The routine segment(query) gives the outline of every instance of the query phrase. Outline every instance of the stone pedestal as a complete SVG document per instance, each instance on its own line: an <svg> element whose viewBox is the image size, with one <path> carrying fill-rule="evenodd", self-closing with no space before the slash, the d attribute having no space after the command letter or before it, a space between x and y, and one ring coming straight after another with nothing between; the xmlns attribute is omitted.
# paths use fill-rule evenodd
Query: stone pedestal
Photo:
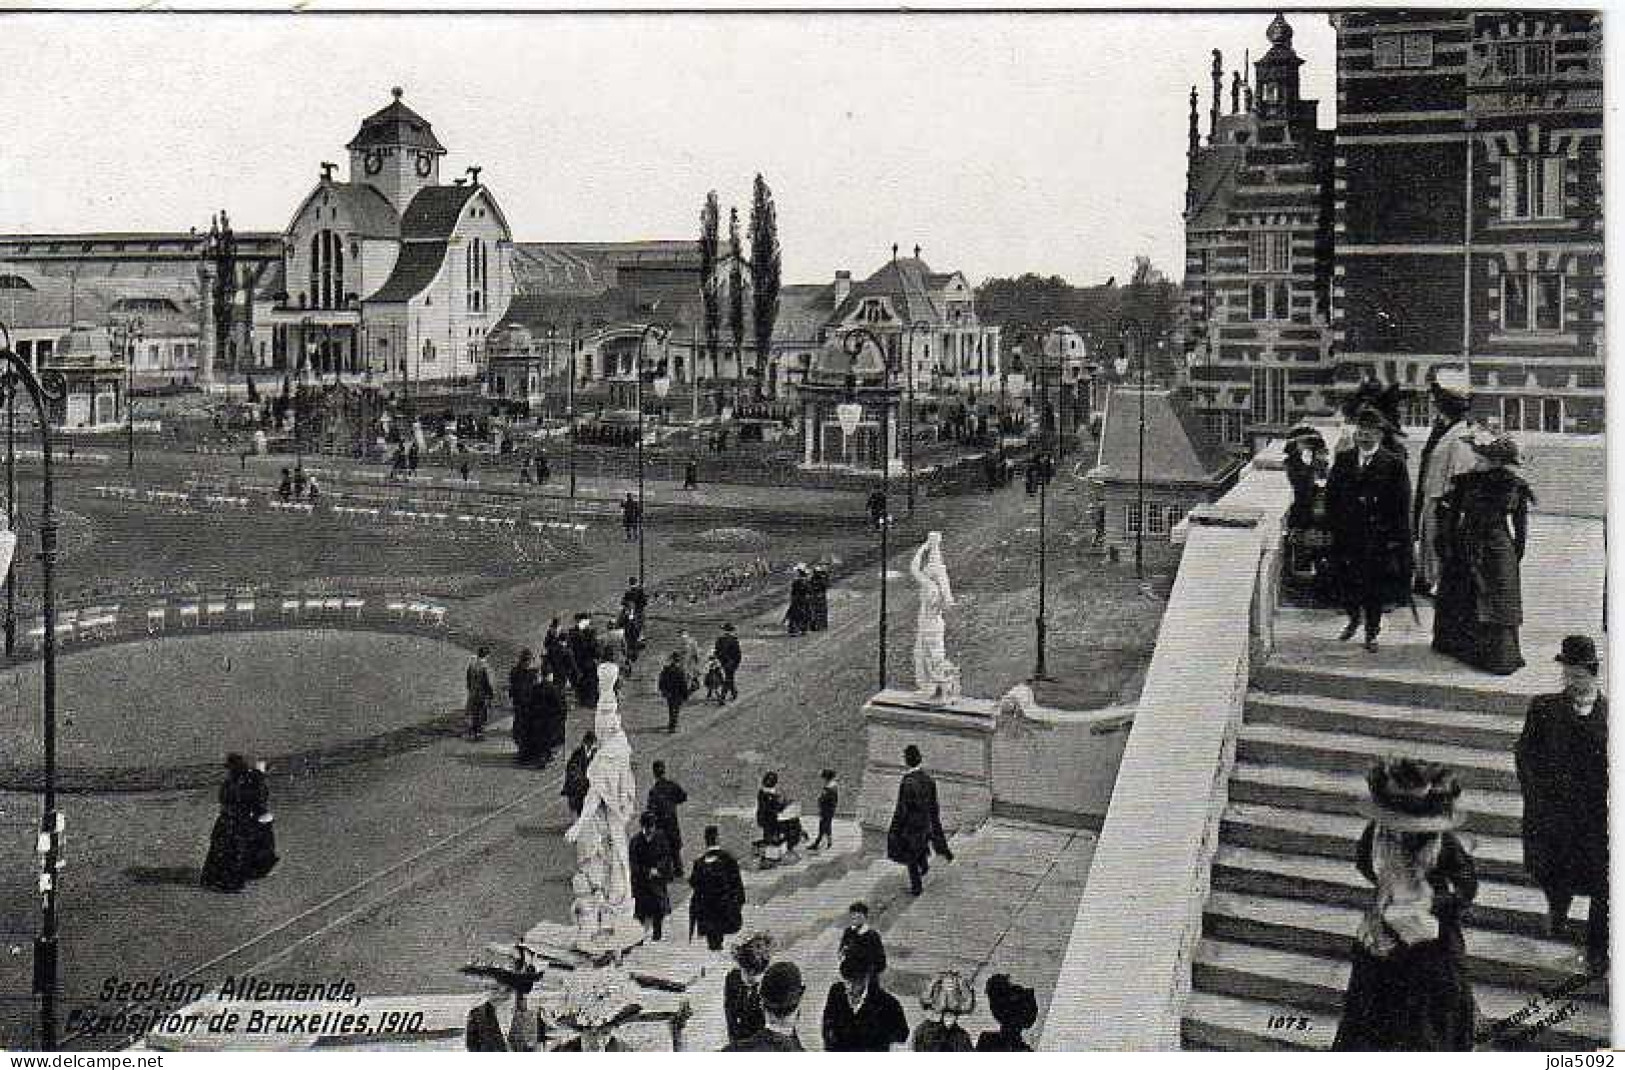
<svg viewBox="0 0 1625 1070"><path fill-rule="evenodd" d="M935 781L943 826L947 832L975 827L990 817L992 806L992 752L996 707L993 701L962 697L950 703L928 703L909 691L887 689L873 696L864 706L866 757L859 802L860 823L864 828L886 832L894 812L899 781L905 770L902 753L910 743L920 748L924 768Z"/></svg>

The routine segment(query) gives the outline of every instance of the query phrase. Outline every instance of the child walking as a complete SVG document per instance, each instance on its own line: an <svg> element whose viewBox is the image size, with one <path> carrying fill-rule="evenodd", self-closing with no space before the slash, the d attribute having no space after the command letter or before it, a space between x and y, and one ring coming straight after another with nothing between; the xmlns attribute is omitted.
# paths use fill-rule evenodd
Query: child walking
<svg viewBox="0 0 1625 1070"><path fill-rule="evenodd" d="M838 792L837 775L834 770L825 768L821 774L823 785L818 798L819 821L817 837L809 847L809 851L817 851L823 846L832 846L832 827L834 815L838 804Z"/></svg>

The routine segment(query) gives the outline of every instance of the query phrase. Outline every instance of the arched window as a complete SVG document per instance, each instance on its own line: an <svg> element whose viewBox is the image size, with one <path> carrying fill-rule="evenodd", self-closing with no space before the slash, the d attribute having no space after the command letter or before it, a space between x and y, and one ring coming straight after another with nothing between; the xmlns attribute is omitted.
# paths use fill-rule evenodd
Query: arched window
<svg viewBox="0 0 1625 1070"><path fill-rule="evenodd" d="M465 274L467 297L467 308L472 311L480 311L488 308L488 285L487 274L488 260L486 244L482 238L475 237L471 239L466 249Z"/></svg>
<svg viewBox="0 0 1625 1070"><path fill-rule="evenodd" d="M312 236L311 244L310 286L312 297L311 306L324 309L340 308L344 307L344 251L338 235L330 230L323 230Z"/></svg>

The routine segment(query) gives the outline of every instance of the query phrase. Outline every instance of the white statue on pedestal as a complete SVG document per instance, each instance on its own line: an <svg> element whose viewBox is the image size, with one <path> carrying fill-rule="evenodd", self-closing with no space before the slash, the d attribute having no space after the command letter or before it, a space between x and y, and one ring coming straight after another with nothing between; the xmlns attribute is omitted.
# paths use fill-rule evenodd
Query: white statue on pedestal
<svg viewBox="0 0 1625 1070"><path fill-rule="evenodd" d="M920 696L932 701L950 702L958 698L960 693L959 670L946 655L944 609L955 605L951 590L948 573L941 554L941 532L930 532L927 540L916 552L911 563L911 572L920 589L916 639L913 652L916 683Z"/></svg>
<svg viewBox="0 0 1625 1070"><path fill-rule="evenodd" d="M572 885L577 894L575 912L579 935L589 940L604 933L635 932L641 936L641 927L634 919L630 877L628 825L637 814L637 792L631 762L631 749L618 712L619 667L611 662L598 665L599 694L594 729L599 745L587 769L589 788L580 817L564 835L576 848L578 871Z"/></svg>

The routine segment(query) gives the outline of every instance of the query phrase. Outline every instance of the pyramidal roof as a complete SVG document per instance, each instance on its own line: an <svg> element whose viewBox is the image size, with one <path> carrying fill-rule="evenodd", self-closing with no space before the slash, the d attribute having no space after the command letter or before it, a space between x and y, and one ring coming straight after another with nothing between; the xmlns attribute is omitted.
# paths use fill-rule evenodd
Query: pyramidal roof
<svg viewBox="0 0 1625 1070"><path fill-rule="evenodd" d="M434 135L430 124L402 102L403 91L399 86L391 90L394 99L391 104L364 119L357 134L347 146L347 150L361 150L377 146L393 146L443 153L447 151Z"/></svg>

